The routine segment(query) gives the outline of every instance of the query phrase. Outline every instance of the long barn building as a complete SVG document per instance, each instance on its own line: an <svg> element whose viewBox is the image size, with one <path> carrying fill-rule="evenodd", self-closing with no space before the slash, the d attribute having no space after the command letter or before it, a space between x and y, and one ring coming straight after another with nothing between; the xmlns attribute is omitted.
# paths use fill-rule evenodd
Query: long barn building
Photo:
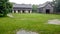
<svg viewBox="0 0 60 34"><path fill-rule="evenodd" d="M30 4L13 4L13 8L12 13L32 13L32 5Z"/></svg>

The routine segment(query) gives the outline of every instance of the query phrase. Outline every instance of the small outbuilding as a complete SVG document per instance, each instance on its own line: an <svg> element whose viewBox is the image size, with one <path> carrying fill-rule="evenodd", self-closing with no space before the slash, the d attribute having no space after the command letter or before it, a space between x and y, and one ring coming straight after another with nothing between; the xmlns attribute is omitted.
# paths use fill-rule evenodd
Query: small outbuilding
<svg viewBox="0 0 60 34"><path fill-rule="evenodd" d="M45 4L40 4L38 7L38 13L46 13L47 14L54 13L53 10L53 4L52 3L48 1L49 2L43 3Z"/></svg>

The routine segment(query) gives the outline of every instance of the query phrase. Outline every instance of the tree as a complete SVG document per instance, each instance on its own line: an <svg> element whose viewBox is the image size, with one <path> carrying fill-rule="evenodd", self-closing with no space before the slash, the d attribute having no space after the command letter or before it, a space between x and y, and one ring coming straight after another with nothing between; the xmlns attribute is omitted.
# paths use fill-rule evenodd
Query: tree
<svg viewBox="0 0 60 34"><path fill-rule="evenodd" d="M32 8L33 6L32 10L33 12L37 12L37 5L33 5Z"/></svg>
<svg viewBox="0 0 60 34"><path fill-rule="evenodd" d="M56 12L60 12L60 0L53 0L55 12L58 13Z"/></svg>
<svg viewBox="0 0 60 34"><path fill-rule="evenodd" d="M9 0L0 0L0 16L7 16L8 13L11 12L12 8L12 3L9 2Z"/></svg>

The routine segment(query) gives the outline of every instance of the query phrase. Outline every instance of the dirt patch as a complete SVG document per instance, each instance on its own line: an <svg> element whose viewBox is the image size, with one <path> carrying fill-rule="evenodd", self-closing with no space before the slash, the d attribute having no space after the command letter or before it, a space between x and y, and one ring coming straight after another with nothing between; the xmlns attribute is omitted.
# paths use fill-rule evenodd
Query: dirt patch
<svg viewBox="0 0 60 34"><path fill-rule="evenodd" d="M60 20L58 19L54 19L52 20L48 20L48 24L53 24L60 25Z"/></svg>
<svg viewBox="0 0 60 34"><path fill-rule="evenodd" d="M11 14L7 14L7 16L13 18L13 15Z"/></svg>
<svg viewBox="0 0 60 34"><path fill-rule="evenodd" d="M38 34L38 33L30 31L22 30L19 31L15 34Z"/></svg>

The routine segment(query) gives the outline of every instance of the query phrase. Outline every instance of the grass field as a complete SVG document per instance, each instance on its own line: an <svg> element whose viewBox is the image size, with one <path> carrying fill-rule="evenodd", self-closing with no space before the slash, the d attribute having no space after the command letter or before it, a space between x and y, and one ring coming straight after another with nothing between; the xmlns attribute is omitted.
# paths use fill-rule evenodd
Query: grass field
<svg viewBox="0 0 60 34"><path fill-rule="evenodd" d="M0 17L0 34L15 34L16 30L19 31L17 30L24 29L25 30L38 32L40 34L60 34L60 25L58 25L46 24L44 23L47 23L48 20L53 19L60 19L60 15L57 15L53 14L55 15L51 14L12 14L13 16L13 18L7 17Z"/></svg>

